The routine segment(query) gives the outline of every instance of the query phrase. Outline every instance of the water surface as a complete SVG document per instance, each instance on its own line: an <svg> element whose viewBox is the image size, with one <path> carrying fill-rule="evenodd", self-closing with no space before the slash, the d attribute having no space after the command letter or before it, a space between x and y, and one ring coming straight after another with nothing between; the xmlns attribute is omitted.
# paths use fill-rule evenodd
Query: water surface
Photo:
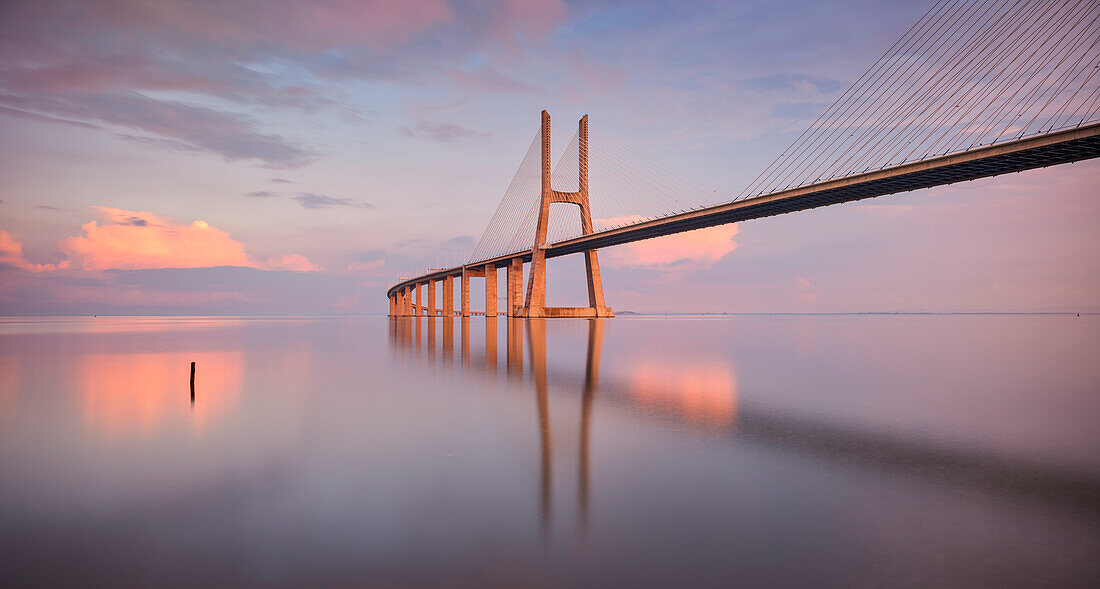
<svg viewBox="0 0 1100 589"><path fill-rule="evenodd" d="M0 575L21 585L448 586L729 586L734 585L1097 586L1100 572L1100 317L1067 315L622 317L611 320L404 319L377 317L265 318L0 318ZM193 397L188 372L193 360L197 366Z"/></svg>

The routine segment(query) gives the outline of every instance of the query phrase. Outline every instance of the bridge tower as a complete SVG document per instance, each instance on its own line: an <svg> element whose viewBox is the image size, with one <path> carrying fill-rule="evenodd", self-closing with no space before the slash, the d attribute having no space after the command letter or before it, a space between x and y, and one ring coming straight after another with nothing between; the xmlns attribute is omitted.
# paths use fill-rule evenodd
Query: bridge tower
<svg viewBox="0 0 1100 589"><path fill-rule="evenodd" d="M614 317L613 310L605 305L596 249L584 251L589 301L589 307L546 307L546 262L545 253L551 204L560 203L576 205L580 210L582 234L587 235L593 233L589 195L588 128L588 115L579 120L579 184L577 192L561 192L551 188L551 139L550 116L544 109L541 114L541 196L524 305L518 310L517 315L523 317Z"/></svg>

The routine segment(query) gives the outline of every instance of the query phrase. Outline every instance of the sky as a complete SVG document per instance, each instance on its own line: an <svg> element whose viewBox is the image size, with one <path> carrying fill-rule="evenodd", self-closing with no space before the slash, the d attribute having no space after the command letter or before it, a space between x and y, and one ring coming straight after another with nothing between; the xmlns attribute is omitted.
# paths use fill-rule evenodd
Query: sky
<svg viewBox="0 0 1100 589"><path fill-rule="evenodd" d="M259 1L9 0L0 5L0 314L259 314L367 313L387 311L386 288L402 276L463 262L476 244L531 142L543 108L565 127L587 113L593 126L730 197L735 196L929 8L928 1L606 2L565 3L554 0ZM1092 161L872 199L601 250L606 301L615 309L645 312L1059 311L1100 313L1100 163ZM550 261L549 304L584 304L583 259L571 256Z"/></svg>

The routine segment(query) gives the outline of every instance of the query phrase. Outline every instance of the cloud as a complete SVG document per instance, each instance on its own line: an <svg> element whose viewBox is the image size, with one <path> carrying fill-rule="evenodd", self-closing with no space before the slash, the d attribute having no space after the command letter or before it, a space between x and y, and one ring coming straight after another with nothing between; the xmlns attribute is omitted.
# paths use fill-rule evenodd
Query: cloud
<svg viewBox="0 0 1100 589"><path fill-rule="evenodd" d="M609 265L663 271L691 271L707 269L739 246L734 239L738 232L737 224L725 224L616 246L602 251L601 256ZM596 219L596 225L611 226L641 221L640 216L608 219Z"/></svg>
<svg viewBox="0 0 1100 589"><path fill-rule="evenodd" d="M169 151L195 152L204 151L218 154L228 161L257 159L270 168L295 168L309 162L316 155L297 146L280 135L260 133L253 122L245 117L218 110L171 101L157 100L131 92L120 94L82 94L59 96L19 96L0 93L0 102L12 107L27 108L63 116L92 120L153 133L159 137L148 137L116 133L117 138L141 143Z"/></svg>
<svg viewBox="0 0 1100 589"><path fill-rule="evenodd" d="M0 229L0 266L36 272L74 268L90 271L177 268L202 268L224 266L263 268L296 272L315 272L321 269L303 255L289 253L270 257L265 264L258 264L248 256L242 243L204 221L197 220L188 225L175 223L169 218L156 215L150 212L95 206L100 219L83 224L82 234L63 239L58 245L68 259L58 264L31 264L24 258L21 241L11 233Z"/></svg>
<svg viewBox="0 0 1100 589"><path fill-rule="evenodd" d="M121 138L172 151L216 153L228 161L252 160L273 168L291 168L307 164L318 155L287 137L265 131L251 116L268 115L271 108L292 108L309 113L327 108L344 117L357 115L344 93L331 91L331 85L343 79L400 79L439 77L485 59L467 59L503 45L518 50L520 39L544 39L565 19L565 6L558 0L490 0L463 5L457 14L448 0L322 0L306 3L289 0L238 0L219 2L116 0L82 3L42 0L35 2L3 3L0 31L0 113L32 120L96 128L96 122L125 127ZM501 91L526 91L525 85L483 63L454 79Z"/></svg>
<svg viewBox="0 0 1100 589"><path fill-rule="evenodd" d="M483 67L472 71L458 70L447 72L448 77L461 84L482 91L487 90L498 93L521 94L537 94L545 91L534 85L526 83L493 68Z"/></svg>
<svg viewBox="0 0 1100 589"><path fill-rule="evenodd" d="M310 209L316 209L329 208L337 206L356 207L369 208L373 209L374 207L368 203L358 203L348 198L340 198L311 193L304 193L292 198L305 208Z"/></svg>
<svg viewBox="0 0 1100 589"><path fill-rule="evenodd" d="M26 120L59 124L94 130L100 128L99 126L83 122L48 116L24 110L7 107L0 107L0 115L5 115Z"/></svg>
<svg viewBox="0 0 1100 589"><path fill-rule="evenodd" d="M489 137L492 135L455 124L432 122L421 119L415 126L403 126L399 132L404 136L417 139L429 140L440 143L449 143L469 139L480 139Z"/></svg>
<svg viewBox="0 0 1100 589"><path fill-rule="evenodd" d="M267 266L269 269L290 271L295 272L319 272L321 269L304 256L297 254L287 254L280 256L274 256L268 259Z"/></svg>
<svg viewBox="0 0 1100 589"><path fill-rule="evenodd" d="M0 268L6 267L19 269L34 272L40 272L67 268L69 264L68 260L57 264L32 264L25 259L22 247L22 243L15 235L0 229Z"/></svg>
<svg viewBox="0 0 1100 589"><path fill-rule="evenodd" d="M806 303L814 303L818 300L820 292L809 280L804 277L799 276L794 278L794 286L793 297L795 301Z"/></svg>
<svg viewBox="0 0 1100 589"><path fill-rule="evenodd" d="M158 217L152 213L97 206L103 224L93 220L82 226L83 234L65 239L60 244L62 251L86 270L166 268L190 268L220 266L253 266L242 244L225 232L210 226L205 221L197 220L189 225L174 224L169 218Z"/></svg>
<svg viewBox="0 0 1100 589"><path fill-rule="evenodd" d="M247 255L243 244L201 220L184 225L149 212L95 206L99 219L83 225L81 234L62 240L57 246L69 258L57 264L33 264L26 260L20 240L11 232L0 230L0 306L13 314L100 313L302 312L327 308L342 297L355 296L364 286L360 278L328 274L306 257L292 253L272 256L260 264ZM296 277L316 277L308 280Z"/></svg>
<svg viewBox="0 0 1100 589"><path fill-rule="evenodd" d="M836 79L796 73L785 73L783 74L774 74L743 78L740 83L743 88L762 92L787 91L792 91L798 94L807 95L838 92L844 88L845 84Z"/></svg>
<svg viewBox="0 0 1100 589"><path fill-rule="evenodd" d="M377 259L366 262L353 262L346 267L345 273L356 275L376 275L386 270L386 261L383 259Z"/></svg>
<svg viewBox="0 0 1100 589"><path fill-rule="evenodd" d="M293 183L293 181L286 179L274 177L268 179L269 182L274 183L284 184L289 183Z"/></svg>
<svg viewBox="0 0 1100 589"><path fill-rule="evenodd" d="M243 52L255 51L254 45L269 43L277 38L285 47L305 51L316 51L334 47L364 44L381 49L405 41L451 19L452 11L446 0L404 0L400 2L385 0L316 0L307 4L288 0L238 0L234 2L195 3L184 0L162 0L151 3L138 0L95 3L86 12L96 19L113 21L120 27L133 26L171 38L182 35L212 43L218 48Z"/></svg>
<svg viewBox="0 0 1100 589"><path fill-rule="evenodd" d="M262 198L270 198L277 197L277 195L273 193L266 191L257 191L245 194L245 196L249 197Z"/></svg>
<svg viewBox="0 0 1100 589"><path fill-rule="evenodd" d="M368 292L360 278L315 272L304 272L223 266L210 268L180 268L109 270L92 274L85 272L5 273L0 281L0 306L9 312L23 314L185 314L314 313L328 309L342 300ZM378 307L379 295L362 297L356 310L362 311Z"/></svg>
<svg viewBox="0 0 1100 589"><path fill-rule="evenodd" d="M361 297L357 296L346 295L341 297L335 302L330 305L330 307L338 309L351 309L357 307L360 303Z"/></svg>

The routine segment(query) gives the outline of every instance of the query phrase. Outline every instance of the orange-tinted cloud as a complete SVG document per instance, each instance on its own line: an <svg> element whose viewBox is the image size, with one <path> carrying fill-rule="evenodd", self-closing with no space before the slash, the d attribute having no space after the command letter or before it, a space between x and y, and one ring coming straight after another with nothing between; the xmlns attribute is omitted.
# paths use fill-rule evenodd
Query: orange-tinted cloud
<svg viewBox="0 0 1100 589"><path fill-rule="evenodd" d="M198 220L188 225L175 224L170 219L147 212L96 206L103 222L92 221L83 225L84 235L67 238L60 243L61 250L87 270L170 268L191 268L221 266L256 266L247 256L243 244L235 240L227 233Z"/></svg>
<svg viewBox="0 0 1100 589"><path fill-rule="evenodd" d="M267 268L274 270L284 270L296 272L317 272L322 270L306 257L298 254L287 254L280 256L273 256L267 260Z"/></svg>
<svg viewBox="0 0 1100 589"><path fill-rule="evenodd" d="M656 270L696 270L709 268L720 259L738 247L734 238L739 230L735 223L700 229L677 234L630 243L610 248L601 252L601 257L613 266L633 267ZM612 226L642 221L638 218L599 219L597 223L602 226Z"/></svg>
<svg viewBox="0 0 1100 589"><path fill-rule="evenodd" d="M22 243L13 235L4 230L0 230L0 265L8 265L25 270L34 272L54 270L67 268L69 265L69 261L64 261L58 264L34 264L30 263L25 259L22 248Z"/></svg>

